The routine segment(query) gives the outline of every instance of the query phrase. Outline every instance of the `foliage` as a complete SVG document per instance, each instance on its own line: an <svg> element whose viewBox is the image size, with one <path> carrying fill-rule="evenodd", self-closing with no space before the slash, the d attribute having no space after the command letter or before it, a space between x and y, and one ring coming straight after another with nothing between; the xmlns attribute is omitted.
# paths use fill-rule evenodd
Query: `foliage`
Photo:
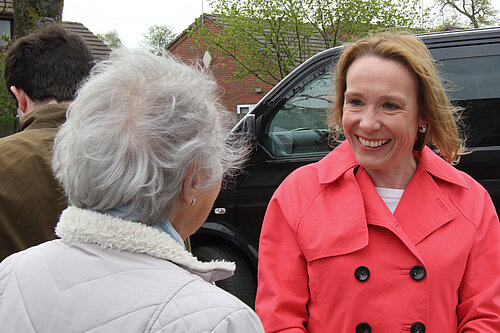
<svg viewBox="0 0 500 333"><path fill-rule="evenodd" d="M482 26L486 26L494 24L498 22L498 11L493 6L490 0L464 0L460 1L456 0L436 0L436 4L440 7L440 12L443 17L445 25L454 26L460 26L464 24L474 28L478 28Z"/></svg>
<svg viewBox="0 0 500 333"><path fill-rule="evenodd" d="M149 27L147 32L143 34L143 40L141 40L140 45L145 48L154 53L157 53L161 48L166 48L169 43L177 36L172 32L171 27L164 25L154 25Z"/></svg>
<svg viewBox="0 0 500 333"><path fill-rule="evenodd" d="M6 11L8 7L7 6L7 0L2 0L4 1L0 1L0 14L4 14Z"/></svg>
<svg viewBox="0 0 500 333"><path fill-rule="evenodd" d="M13 0L14 18L14 29L16 38L22 37L34 31L36 31L39 25L46 23L61 23L63 6L63 0Z"/></svg>
<svg viewBox="0 0 500 333"><path fill-rule="evenodd" d="M10 42L9 38L4 35L0 39L4 42L4 46L0 47L0 105L0 124L11 123L15 121L17 113L17 106L9 92L4 78L5 60Z"/></svg>
<svg viewBox="0 0 500 333"><path fill-rule="evenodd" d="M212 29L199 20L190 32L191 37L201 46L231 60L226 66L235 67L234 76L240 78L252 74L262 81L274 85L307 58L320 51L366 35L380 27L395 27L416 28L419 24L418 0L242 0L212 0L211 4L218 24L223 29Z"/></svg>
<svg viewBox="0 0 500 333"><path fill-rule="evenodd" d="M116 49L121 47L124 45L123 44L116 30L113 30L106 32L103 34L96 34L98 38L104 42L108 47L112 49Z"/></svg>

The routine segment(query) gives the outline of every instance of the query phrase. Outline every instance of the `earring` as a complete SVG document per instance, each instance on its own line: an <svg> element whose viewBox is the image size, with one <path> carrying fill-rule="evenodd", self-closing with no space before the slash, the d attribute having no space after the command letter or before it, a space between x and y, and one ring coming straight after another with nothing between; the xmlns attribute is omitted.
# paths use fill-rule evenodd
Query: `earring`
<svg viewBox="0 0 500 333"><path fill-rule="evenodd" d="M418 132L421 133L425 133L427 129L426 126L427 125L423 125L418 127Z"/></svg>
<svg viewBox="0 0 500 333"><path fill-rule="evenodd" d="M191 201L190 205L193 206L196 202L196 198L195 198Z"/></svg>

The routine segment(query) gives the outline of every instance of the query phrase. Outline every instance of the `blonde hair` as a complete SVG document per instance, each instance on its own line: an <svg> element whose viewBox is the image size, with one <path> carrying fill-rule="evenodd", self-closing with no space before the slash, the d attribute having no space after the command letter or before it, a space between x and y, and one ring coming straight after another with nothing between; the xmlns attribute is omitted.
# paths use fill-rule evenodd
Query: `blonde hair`
<svg viewBox="0 0 500 333"><path fill-rule="evenodd" d="M350 66L355 60L365 56L373 56L396 61L403 64L414 74L418 82L418 99L420 116L427 124L427 132L419 133L413 149L419 151L426 145L434 145L445 160L451 164L457 163L465 151L464 141L461 137L457 125L460 108L453 106L447 96L432 58L428 50L422 41L409 34L394 34L385 32L372 37L364 38L349 46L345 49L336 66L335 73L335 88L336 100L331 112L329 121L331 125L337 125L341 126L345 91L346 91L346 75Z"/></svg>

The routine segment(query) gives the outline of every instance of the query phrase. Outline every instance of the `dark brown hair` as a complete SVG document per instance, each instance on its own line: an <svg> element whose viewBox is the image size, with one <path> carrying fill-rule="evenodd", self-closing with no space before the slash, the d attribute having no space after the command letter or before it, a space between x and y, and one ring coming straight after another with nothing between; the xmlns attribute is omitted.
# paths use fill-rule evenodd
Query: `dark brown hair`
<svg viewBox="0 0 500 333"><path fill-rule="evenodd" d="M59 102L72 100L81 81L88 75L93 63L93 58L87 45L83 39L65 30L57 24L44 26L36 32L16 40L9 48L5 61L5 70L4 75L7 88L10 94L10 87L15 86L21 89L34 101L38 102L53 98Z"/></svg>

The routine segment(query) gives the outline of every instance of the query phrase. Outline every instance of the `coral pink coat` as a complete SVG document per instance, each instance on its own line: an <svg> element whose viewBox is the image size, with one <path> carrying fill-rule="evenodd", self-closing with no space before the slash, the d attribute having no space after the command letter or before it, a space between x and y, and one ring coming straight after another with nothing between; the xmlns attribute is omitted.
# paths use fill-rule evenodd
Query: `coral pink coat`
<svg viewBox="0 0 500 333"><path fill-rule="evenodd" d="M371 180L365 170L359 166L348 144L344 143L319 162L303 167L291 174L276 191L268 207L261 234L259 253L259 284L256 303L256 310L264 325L266 332L392 332L413 333L500 332L500 224L489 195L476 181L448 164L426 147L422 151L416 172L406 189L396 210L393 215L377 193Z"/></svg>

